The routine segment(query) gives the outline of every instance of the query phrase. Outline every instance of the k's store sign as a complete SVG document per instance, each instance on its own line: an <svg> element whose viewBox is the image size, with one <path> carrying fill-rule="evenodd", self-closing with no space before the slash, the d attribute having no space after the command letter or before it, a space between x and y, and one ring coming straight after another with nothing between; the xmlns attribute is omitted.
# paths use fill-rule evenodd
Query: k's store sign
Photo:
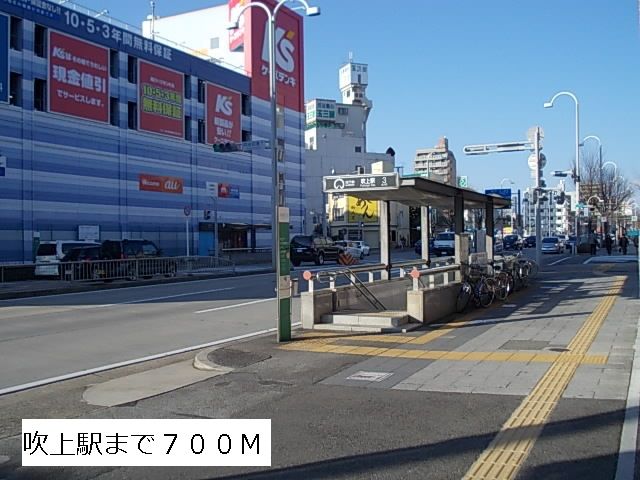
<svg viewBox="0 0 640 480"><path fill-rule="evenodd" d="M276 75L278 99L278 103L290 109L300 112L304 112L304 98L303 83L304 79L303 62L303 28L302 17L286 7L279 9L276 19L275 44ZM243 46L245 54L245 69L252 79L252 94L265 100L270 100L269 83L269 32L266 27L267 21L267 15L262 9L252 8L245 11L241 17L241 28L235 33L231 33L229 48L233 51ZM242 0L232 0L228 3L230 20L235 20L240 9L246 3ZM264 0L263 2L272 12L276 5L273 0Z"/></svg>

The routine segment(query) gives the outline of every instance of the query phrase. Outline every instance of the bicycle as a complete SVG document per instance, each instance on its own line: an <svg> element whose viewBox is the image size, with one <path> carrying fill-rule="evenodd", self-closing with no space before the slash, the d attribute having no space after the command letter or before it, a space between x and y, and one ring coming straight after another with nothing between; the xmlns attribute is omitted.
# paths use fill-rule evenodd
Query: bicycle
<svg viewBox="0 0 640 480"><path fill-rule="evenodd" d="M473 298L475 305L485 308L489 307L495 298L495 292L497 288L497 284L495 280L487 275L483 267L466 264L463 264L469 271L463 275L463 280L456 301L456 310L459 314L466 309L470 300Z"/></svg>

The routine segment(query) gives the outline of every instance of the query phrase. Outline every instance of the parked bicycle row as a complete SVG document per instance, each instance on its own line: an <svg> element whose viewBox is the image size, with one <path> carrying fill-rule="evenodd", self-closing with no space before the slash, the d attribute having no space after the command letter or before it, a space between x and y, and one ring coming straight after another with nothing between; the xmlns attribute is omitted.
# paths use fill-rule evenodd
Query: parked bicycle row
<svg viewBox="0 0 640 480"><path fill-rule="evenodd" d="M473 305L488 308L496 298L502 302L514 291L524 288L529 284L529 280L537 275L539 267L535 261L524 257L520 251L517 255L498 257L492 262L484 263L466 263L461 266L462 281L456 302L456 309L459 313L464 311L473 300Z"/></svg>

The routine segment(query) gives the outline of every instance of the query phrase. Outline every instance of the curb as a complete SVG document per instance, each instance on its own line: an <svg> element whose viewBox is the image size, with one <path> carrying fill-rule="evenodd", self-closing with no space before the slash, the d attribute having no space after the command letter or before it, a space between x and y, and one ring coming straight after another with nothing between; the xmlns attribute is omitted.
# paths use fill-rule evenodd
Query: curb
<svg viewBox="0 0 640 480"><path fill-rule="evenodd" d="M210 361L208 358L209 353L218 349L222 347L217 346L200 351L193 360L193 367L198 370L205 371L217 371L223 374L229 373L235 369L228 367L222 366Z"/></svg>
<svg viewBox="0 0 640 480"><path fill-rule="evenodd" d="M234 273L229 273L193 276L175 277L165 279L161 279L138 281L129 281L121 283L106 283L63 287L55 289L37 290L29 290L14 292L0 292L0 300L6 300L64 294L128 288L134 286L148 286L187 282L197 280L202 280L248 276L260 273L270 273L274 271L270 268L259 269Z"/></svg>

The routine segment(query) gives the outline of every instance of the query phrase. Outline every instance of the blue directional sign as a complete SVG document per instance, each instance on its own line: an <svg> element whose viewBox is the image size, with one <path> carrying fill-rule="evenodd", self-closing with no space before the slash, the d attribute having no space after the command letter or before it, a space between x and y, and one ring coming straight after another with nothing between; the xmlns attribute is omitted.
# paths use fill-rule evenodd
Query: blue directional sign
<svg viewBox="0 0 640 480"><path fill-rule="evenodd" d="M511 200L511 189L488 189L484 191L486 195L496 195L504 198L508 200Z"/></svg>
<svg viewBox="0 0 640 480"><path fill-rule="evenodd" d="M0 102L9 102L9 17L5 15L0 15Z"/></svg>

